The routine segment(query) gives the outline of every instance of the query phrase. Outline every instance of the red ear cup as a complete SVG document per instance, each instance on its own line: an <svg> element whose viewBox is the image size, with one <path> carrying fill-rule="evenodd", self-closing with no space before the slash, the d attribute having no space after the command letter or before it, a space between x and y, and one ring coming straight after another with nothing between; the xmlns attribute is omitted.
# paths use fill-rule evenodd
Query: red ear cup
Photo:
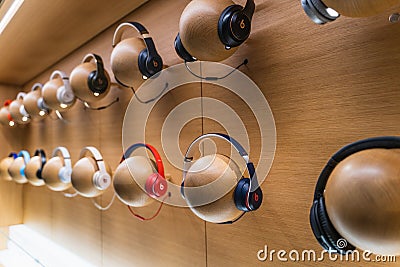
<svg viewBox="0 0 400 267"><path fill-rule="evenodd" d="M149 176L147 180L146 179L145 189L148 194L153 197L160 197L166 194L168 188L167 181L158 173L154 173Z"/></svg>

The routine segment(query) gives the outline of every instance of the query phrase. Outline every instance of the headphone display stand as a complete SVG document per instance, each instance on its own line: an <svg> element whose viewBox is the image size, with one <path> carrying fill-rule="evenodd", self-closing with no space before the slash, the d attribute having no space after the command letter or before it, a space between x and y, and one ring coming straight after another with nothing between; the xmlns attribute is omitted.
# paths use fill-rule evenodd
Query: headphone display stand
<svg viewBox="0 0 400 267"><path fill-rule="evenodd" d="M189 73L198 78L202 80L211 81L221 80L226 78L233 74L233 73L241 67L248 64L248 60L247 58L243 60L243 62L236 67L231 71L228 73L224 75L219 77L215 77L211 76L203 77L202 76L197 74L192 71L188 64L188 61L185 61L185 66ZM201 61L198 62L201 64Z"/></svg>

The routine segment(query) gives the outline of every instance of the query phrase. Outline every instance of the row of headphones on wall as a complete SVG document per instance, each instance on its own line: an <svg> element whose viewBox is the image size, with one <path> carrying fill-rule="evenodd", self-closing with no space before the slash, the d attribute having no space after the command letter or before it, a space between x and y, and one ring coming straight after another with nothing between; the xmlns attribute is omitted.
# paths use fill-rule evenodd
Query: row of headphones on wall
<svg viewBox="0 0 400 267"><path fill-rule="evenodd" d="M174 44L176 53L186 62L190 62L198 60L211 61L220 61L226 59L235 52L237 47L244 43L251 33L251 23L255 8L254 0L247 0L244 7L235 4L230 0L219 1L199 0L194 0L187 5L181 16L179 24L179 31ZM21 125L27 123L33 118L40 119L44 117L53 109L60 118L60 111L65 111L73 106L77 98L82 100L86 107L91 108L90 103L103 99L110 90L111 83L110 76L104 67L102 58L95 54L88 54L78 66L74 69L69 77L62 71L55 71L51 74L50 79L44 86L38 83L33 86L30 93L19 93L15 101L6 101L4 107L0 111L0 124L14 126L16 122ZM153 76L163 69L163 61L157 50L154 42L146 28L138 22L127 22L119 25L114 34L112 42L111 66L115 79L119 85L130 88L139 87L143 80ZM307 15L315 22L321 24L334 20L340 15L333 8L341 12L341 6L345 7L343 12L350 16L363 16L372 15L395 5L397 1L381 1L367 0L349 7L339 1L329 0L300 0ZM122 40L122 35L127 28L132 28L140 33L141 38L133 37Z"/></svg>
<svg viewBox="0 0 400 267"><path fill-rule="evenodd" d="M33 157L25 150L15 153L11 153L0 162L0 178L22 184L29 183L35 186L46 186L53 191L64 192L65 196L70 197L78 195L89 198L96 198L113 187L115 194L123 203L127 205L133 214L143 220L144 218L134 213L130 207L145 207L155 199L160 199L162 205L167 197L171 197L171 193L164 171L164 166L159 152L152 146L148 144L139 143L131 146L124 153L119 165L113 175L110 167L104 160L100 152L94 147L86 147L82 149L79 160L73 165L69 151L64 147L56 147L48 161L45 152L40 149L36 150ZM258 209L262 202L263 194L259 186L254 166L245 150L236 140L225 134L214 133L200 136L190 145L184 158L182 183L181 188L181 196L189 203L193 203L191 199L192 191L186 192L187 188L201 186L206 184L196 184L192 182L200 179L195 175L208 176L207 172L192 171L192 167L197 168L206 157L193 161L195 149L199 143L208 138L218 138L230 143L245 161L250 178L244 178L231 158L227 163L218 159L210 165L208 161L203 169L216 169L213 164L219 167L221 173L212 177L228 180L221 181L221 185L234 181L236 185L233 191L224 196L228 204L225 213L220 215L221 207L219 201L206 205L209 210L205 213L200 210L205 207L193 207L189 205L196 215L205 220L216 223L231 223L241 218L244 213ZM150 160L147 156L133 155L135 151L143 147L155 158ZM93 202L100 210L107 210L111 205L113 201L106 208L100 207L97 203ZM213 182L204 179L205 183ZM220 168L223 162L224 167Z"/></svg>

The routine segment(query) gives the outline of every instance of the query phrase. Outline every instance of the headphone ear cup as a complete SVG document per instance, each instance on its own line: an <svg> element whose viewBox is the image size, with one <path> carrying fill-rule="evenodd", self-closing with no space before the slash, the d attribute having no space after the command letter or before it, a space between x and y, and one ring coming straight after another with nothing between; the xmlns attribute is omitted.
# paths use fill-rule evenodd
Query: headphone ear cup
<svg viewBox="0 0 400 267"><path fill-rule="evenodd" d="M20 175L23 177L25 177L25 170L26 166L24 164L24 166L20 168Z"/></svg>
<svg viewBox="0 0 400 267"><path fill-rule="evenodd" d="M167 181L161 175L157 173L154 173L149 176L147 180L146 179L145 189L148 194L153 197L160 197L164 195L167 191Z"/></svg>
<svg viewBox="0 0 400 267"><path fill-rule="evenodd" d="M315 201L314 202L310 211L310 223L313 233L316 238L318 242L324 249L328 251L333 249L329 245L324 238L322 238L323 234L321 227L321 224L319 220L318 211L319 200Z"/></svg>
<svg viewBox="0 0 400 267"><path fill-rule="evenodd" d="M346 247L344 248L339 248L337 244L339 240L344 238L336 231L336 230L330 221L330 220L325 208L325 202L323 197L319 198L319 203L317 207L317 214L318 218L322 231L325 235L327 239L326 241L329 244L330 248L336 251L341 254L346 254L346 252L350 251L355 250L355 247L348 243Z"/></svg>
<svg viewBox="0 0 400 267"><path fill-rule="evenodd" d="M249 187L249 179L245 178L241 178L237 185L235 189L234 196L234 201L236 206L239 210L247 212L251 210L247 208L246 203L247 194Z"/></svg>
<svg viewBox="0 0 400 267"><path fill-rule="evenodd" d="M192 56L190 54L185 48L182 43L179 32L175 39L174 44L175 50L179 57L188 62L193 62L197 60Z"/></svg>
<svg viewBox="0 0 400 267"><path fill-rule="evenodd" d="M218 34L222 43L227 47L236 47L240 45L247 39L250 34L251 26L251 22L248 17L241 12L243 8L239 5L231 5L224 10L221 15L218 22Z"/></svg>
<svg viewBox="0 0 400 267"><path fill-rule="evenodd" d="M111 178L109 174L107 173L101 173L100 171L96 171L93 176L93 183L95 187L99 190L105 190L110 186L111 182Z"/></svg>
<svg viewBox="0 0 400 267"><path fill-rule="evenodd" d="M102 74L97 72L98 71L93 71L89 74L88 79L88 86L90 90L94 93L102 94L107 90L108 86L108 81L106 77Z"/></svg>
<svg viewBox="0 0 400 267"><path fill-rule="evenodd" d="M42 174L41 176L42 172L42 168L39 168L36 173L37 178L42 179Z"/></svg>
<svg viewBox="0 0 400 267"><path fill-rule="evenodd" d="M68 168L64 166L65 167L60 168L59 173L58 171L58 176L61 182L66 183L70 183L71 181L71 172Z"/></svg>
<svg viewBox="0 0 400 267"><path fill-rule="evenodd" d="M150 72L148 71L147 64L148 54L148 50L145 48L139 53L138 58L138 66L141 73L143 75L147 77L148 77L152 76Z"/></svg>
<svg viewBox="0 0 400 267"><path fill-rule="evenodd" d="M73 91L68 90L63 86L57 89L57 99L60 103L69 104L73 103L75 97L72 92Z"/></svg>

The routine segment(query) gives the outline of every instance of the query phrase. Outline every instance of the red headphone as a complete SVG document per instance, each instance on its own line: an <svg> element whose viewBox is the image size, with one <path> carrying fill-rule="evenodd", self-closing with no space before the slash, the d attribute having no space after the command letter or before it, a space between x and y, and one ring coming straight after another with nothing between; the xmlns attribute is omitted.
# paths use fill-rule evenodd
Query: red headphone
<svg viewBox="0 0 400 267"><path fill-rule="evenodd" d="M129 147L124 154L121 160L121 163L126 159L131 156L131 155L136 149L144 147L149 150L152 154L155 160L157 172L150 175L147 179L145 185L145 190L150 196L155 197L161 197L165 195L167 191L167 186L168 188L167 182L165 179L164 168L162 160L160 155L156 149L152 146L148 144L138 143Z"/></svg>
<svg viewBox="0 0 400 267"><path fill-rule="evenodd" d="M145 189L146 193L152 197L160 197L164 196L167 192L168 186L167 182L165 178L164 170L164 166L160 155L156 149L152 146L148 144L138 143L129 147L124 154L120 162L121 163L131 155L136 149L141 148L145 148L149 150L152 154L155 160L157 172L150 175L147 179L145 185ZM159 213L163 205L166 198L170 196L170 194L165 196L156 212L152 217L146 218L134 212L130 206L127 206L131 214L143 221L151 220L155 218Z"/></svg>
<svg viewBox="0 0 400 267"><path fill-rule="evenodd" d="M11 112L8 112L7 116L9 123L10 126L14 126L14 121L10 113ZM4 107L8 107L12 102L12 100L6 100L4 103Z"/></svg>

